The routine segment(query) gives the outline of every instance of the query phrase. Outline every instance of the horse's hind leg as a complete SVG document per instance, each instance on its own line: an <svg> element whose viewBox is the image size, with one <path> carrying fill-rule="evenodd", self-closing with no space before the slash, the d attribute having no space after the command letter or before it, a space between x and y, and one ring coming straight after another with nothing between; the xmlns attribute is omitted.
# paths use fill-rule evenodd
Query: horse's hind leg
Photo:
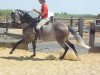
<svg viewBox="0 0 100 75"><path fill-rule="evenodd" d="M57 42L61 45L64 50L65 50L63 54L59 59L63 59L65 56L68 50L69 49L64 40L64 39L59 38L61 39L57 38Z"/></svg>
<svg viewBox="0 0 100 75"><path fill-rule="evenodd" d="M78 53L76 50L74 45L68 40L66 40L66 42L73 50L78 58L79 58Z"/></svg>
<svg viewBox="0 0 100 75"><path fill-rule="evenodd" d="M60 58L61 59L63 59L65 56L69 48L68 47L65 43L61 44L60 44L63 48L65 50L63 54Z"/></svg>
<svg viewBox="0 0 100 75"><path fill-rule="evenodd" d="M13 54L13 51L15 51L16 47L25 41L23 39L17 42L9 53L9 54Z"/></svg>

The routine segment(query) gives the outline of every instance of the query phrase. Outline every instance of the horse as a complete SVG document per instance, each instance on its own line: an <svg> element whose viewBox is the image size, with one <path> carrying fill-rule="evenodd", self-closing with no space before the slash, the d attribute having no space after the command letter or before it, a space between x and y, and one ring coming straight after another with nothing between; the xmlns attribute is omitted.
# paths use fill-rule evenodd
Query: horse
<svg viewBox="0 0 100 75"><path fill-rule="evenodd" d="M72 48L78 58L79 58L77 50L75 48L74 44L72 44L68 38L69 38L69 32L71 32L74 37L75 37L79 44L80 45L84 46L85 48L89 49L90 47L86 45L85 44L83 41L83 40L79 34L71 27L68 27L68 26L57 21L56 21L53 23L48 25L44 25L42 28L42 32L41 35L42 41L53 40L53 41L57 41L61 47L65 50L62 56L58 57L61 59L62 59L64 58L66 54L69 49L69 46ZM17 46L24 42L28 42L26 43L32 42L33 46L33 53L30 57L34 58L32 57L36 56L36 50L35 52L36 47L37 35L38 35L36 31L36 26L39 21L38 17L36 18L31 17L28 13L30 13L23 10L15 10L14 12L12 11L11 15L12 21L13 23L17 23L18 25L18 23L22 26L23 30L23 38L15 44L15 45L9 53L10 54L12 54L15 50ZM20 24L19 22L20 20Z"/></svg>

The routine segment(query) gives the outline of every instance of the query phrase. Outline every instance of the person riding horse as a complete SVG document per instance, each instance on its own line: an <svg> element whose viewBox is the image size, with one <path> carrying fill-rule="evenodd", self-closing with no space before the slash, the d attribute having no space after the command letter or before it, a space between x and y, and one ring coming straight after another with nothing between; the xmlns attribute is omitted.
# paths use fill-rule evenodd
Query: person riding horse
<svg viewBox="0 0 100 75"><path fill-rule="evenodd" d="M41 8L41 12L40 12L35 9L32 10L36 12L40 15L38 16L41 17L41 20L36 27L37 30L41 28L45 23L49 21L48 14L48 7L45 1L46 0L39 0L39 3L42 4Z"/></svg>
<svg viewBox="0 0 100 75"><path fill-rule="evenodd" d="M41 20L36 27L36 32L38 33L38 37L41 41L42 40L41 37L41 32L40 28L44 26L49 20L48 15L48 7L45 0L38 0L41 5L41 12L40 12L35 9L32 10L36 12L40 15L38 16L41 17Z"/></svg>
<svg viewBox="0 0 100 75"><path fill-rule="evenodd" d="M50 25L47 25L42 34L43 35L42 38L44 41L50 41L48 40L54 41L54 40L58 42L61 47L65 50L62 56L58 57L61 59L62 59L64 58L66 54L69 49L69 46L72 48L78 58L78 53L76 49L75 48L74 44L70 42L69 36L69 32L73 33L72 34L76 39L79 43L79 45L81 45L86 48L89 49L90 49L90 47L86 45L85 44L83 40L80 36L72 27L68 27L68 26L57 21L56 21ZM36 18L32 18L26 11L20 10L15 10L15 11L11 13L12 23L16 23L24 27L23 30L23 35L22 39L17 42L13 47L11 51L10 50L9 54L13 54L14 50L15 52L16 47L22 43L24 43L24 42L28 44L30 42L32 42L33 48L33 53L30 57L34 58L32 57L36 56L36 39L37 41L36 37L36 33L33 31L36 27L37 23L38 23ZM19 22L20 20L20 24Z"/></svg>

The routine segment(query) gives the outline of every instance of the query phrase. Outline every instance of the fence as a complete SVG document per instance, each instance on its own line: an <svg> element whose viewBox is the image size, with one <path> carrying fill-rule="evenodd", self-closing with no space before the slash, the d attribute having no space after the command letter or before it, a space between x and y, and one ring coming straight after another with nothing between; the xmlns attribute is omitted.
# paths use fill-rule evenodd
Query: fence
<svg viewBox="0 0 100 75"><path fill-rule="evenodd" d="M100 32L100 25L96 25L96 23L90 23L90 32L89 41L89 45L93 48L89 51L92 52L94 52L95 40L95 34L96 32Z"/></svg>
<svg viewBox="0 0 100 75"><path fill-rule="evenodd" d="M83 37L83 26L84 26L84 22L83 22L84 20L95 20L95 22L98 21L96 19L86 19L81 17L80 18L72 18L72 17L70 18L63 19L63 18L54 18L54 17L49 18L51 19L51 23L55 22L56 20L61 20L61 22L64 22L65 24L68 24L70 27L73 27L73 25L77 25L78 26L78 31L81 37ZM89 44L92 48L94 48L94 41L95 41L95 31L98 32L98 30L100 30L100 29L97 29L98 28L98 26L95 26L95 23L92 23L90 24L90 37L89 37ZM0 23L0 26L1 28L6 28L6 33L8 32L8 29L10 25L10 28L12 28L11 26L13 26L10 23ZM12 35L12 36L16 34L9 34L9 35ZM96 29L96 30L95 30Z"/></svg>

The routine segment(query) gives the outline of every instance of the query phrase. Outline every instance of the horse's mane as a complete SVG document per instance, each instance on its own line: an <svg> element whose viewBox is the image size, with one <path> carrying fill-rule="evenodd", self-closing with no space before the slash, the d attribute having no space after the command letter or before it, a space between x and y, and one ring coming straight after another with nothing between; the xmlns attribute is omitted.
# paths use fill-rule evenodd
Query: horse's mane
<svg viewBox="0 0 100 75"><path fill-rule="evenodd" d="M25 22L31 23L33 26L36 26L37 22L37 18L32 18L29 14L28 15L29 11L26 11L18 9L17 8L16 12L19 12L23 14L23 16L22 16Z"/></svg>

